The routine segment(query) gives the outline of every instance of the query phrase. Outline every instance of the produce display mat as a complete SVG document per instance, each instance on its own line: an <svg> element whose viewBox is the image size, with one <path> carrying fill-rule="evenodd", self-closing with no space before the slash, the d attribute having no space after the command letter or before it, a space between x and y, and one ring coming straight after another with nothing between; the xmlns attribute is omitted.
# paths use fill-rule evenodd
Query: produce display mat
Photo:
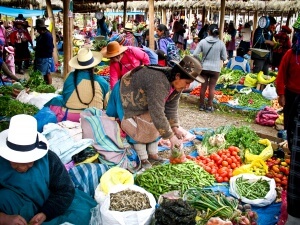
<svg viewBox="0 0 300 225"><path fill-rule="evenodd" d="M258 219L257 224L260 225L273 225L278 223L278 219L280 215L280 213L281 203L273 203L269 205L264 207L258 207L252 206L252 210L256 212L258 215ZM215 191L219 191L224 193L227 196L229 196L229 187L228 183L223 183L210 187L209 188Z"/></svg>

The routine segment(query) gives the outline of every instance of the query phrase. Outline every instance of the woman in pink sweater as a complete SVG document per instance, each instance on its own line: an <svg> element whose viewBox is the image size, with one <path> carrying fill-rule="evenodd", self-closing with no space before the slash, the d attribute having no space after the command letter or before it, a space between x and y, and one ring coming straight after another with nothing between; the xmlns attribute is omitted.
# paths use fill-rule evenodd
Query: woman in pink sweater
<svg viewBox="0 0 300 225"><path fill-rule="evenodd" d="M124 74L140 65L148 65L150 64L150 60L148 55L140 48L131 46L122 46L116 41L112 41L106 47L101 50L101 52L105 58L110 58L110 84L111 90L114 86L121 78Z"/></svg>

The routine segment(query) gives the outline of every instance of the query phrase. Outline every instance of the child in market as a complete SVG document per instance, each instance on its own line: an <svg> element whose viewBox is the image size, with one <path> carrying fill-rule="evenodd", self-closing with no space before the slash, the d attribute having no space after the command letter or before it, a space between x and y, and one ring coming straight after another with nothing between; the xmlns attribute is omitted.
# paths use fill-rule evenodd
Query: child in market
<svg viewBox="0 0 300 225"><path fill-rule="evenodd" d="M12 73L15 74L15 65L14 52L14 48L11 46L7 46L9 47L5 47L5 49L7 53L6 60L5 59L7 66Z"/></svg>

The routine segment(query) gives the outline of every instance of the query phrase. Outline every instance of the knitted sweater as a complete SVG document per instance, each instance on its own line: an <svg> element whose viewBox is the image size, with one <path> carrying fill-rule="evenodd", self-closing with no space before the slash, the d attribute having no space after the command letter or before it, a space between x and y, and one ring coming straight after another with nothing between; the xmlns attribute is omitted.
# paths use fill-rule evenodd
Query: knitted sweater
<svg viewBox="0 0 300 225"><path fill-rule="evenodd" d="M298 55L294 54L292 49L289 49L283 57L281 62L276 80L276 84L277 94L280 95L284 95L286 89L295 93L300 94L300 85L299 87L300 79L300 64L298 64L296 59L298 56L298 62L300 62L300 55Z"/></svg>
<svg viewBox="0 0 300 225"><path fill-rule="evenodd" d="M206 58L205 59L202 63L203 70L213 71L216 72L220 72L221 70L221 60L225 61L227 58L227 53L225 45L218 37L209 36L204 39L200 41L195 50L193 53L193 56L198 57L201 52L202 52L202 59ZM210 47L212 49L209 51Z"/></svg>
<svg viewBox="0 0 300 225"><path fill-rule="evenodd" d="M174 90L170 95L171 85L166 76L163 72L144 67L134 73L122 78L120 85L120 90L125 119L142 114L148 111L155 126L164 139L168 139L174 135L172 131L171 127L179 126L178 115L177 111L180 97L180 93Z"/></svg>
<svg viewBox="0 0 300 225"><path fill-rule="evenodd" d="M50 178L49 189L51 193L49 197L42 207L40 211L46 215L48 221L58 216L63 214L68 209L72 202L74 197L75 191L73 184L67 171L58 156L52 151L48 151L49 168L50 174Z"/></svg>

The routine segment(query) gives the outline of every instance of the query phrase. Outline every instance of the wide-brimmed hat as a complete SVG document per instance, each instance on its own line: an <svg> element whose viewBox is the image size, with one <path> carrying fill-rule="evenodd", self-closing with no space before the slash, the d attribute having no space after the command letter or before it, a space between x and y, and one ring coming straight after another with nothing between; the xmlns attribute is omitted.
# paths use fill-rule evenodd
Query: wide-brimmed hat
<svg viewBox="0 0 300 225"><path fill-rule="evenodd" d="M194 35L193 40L196 39L200 40L201 39L197 36L195 36Z"/></svg>
<svg viewBox="0 0 300 225"><path fill-rule="evenodd" d="M293 25L293 28L298 29L300 29L300 14L299 14L297 19Z"/></svg>
<svg viewBox="0 0 300 225"><path fill-rule="evenodd" d="M24 25L26 28L31 27L29 24L30 23L26 20L25 22L24 20Z"/></svg>
<svg viewBox="0 0 300 225"><path fill-rule="evenodd" d="M124 30L127 31L132 32L133 28L133 24L128 22L128 23L125 24Z"/></svg>
<svg viewBox="0 0 300 225"><path fill-rule="evenodd" d="M8 53L13 54L14 54L14 48L12 46L9 46L5 47L5 49Z"/></svg>
<svg viewBox="0 0 300 225"><path fill-rule="evenodd" d="M122 53L127 50L127 47L125 46L121 46L117 41L113 41L109 43L108 44L108 45L101 50L101 52L103 56L103 57L107 58L111 58L121 54Z"/></svg>
<svg viewBox="0 0 300 225"><path fill-rule="evenodd" d="M100 52L91 51L90 49L86 48L81 48L78 52L78 54L69 61L69 66L74 68L77 69L86 69L91 68L97 65L101 62L103 56L102 55Z"/></svg>
<svg viewBox="0 0 300 225"><path fill-rule="evenodd" d="M45 20L43 19L37 19L36 22L36 26L33 28L38 29L40 28L41 30L41 28L46 29L47 27L46 23L45 25Z"/></svg>
<svg viewBox="0 0 300 225"><path fill-rule="evenodd" d="M202 71L202 67L200 61L193 57L188 55L186 55L180 62L172 60L172 62L176 64L182 72L189 76L191 78L197 81L197 82L204 83L205 81L203 77L201 76L200 75Z"/></svg>
<svg viewBox="0 0 300 225"><path fill-rule="evenodd" d="M26 163L33 162L41 158L47 154L48 150L48 143L46 137L37 131L37 120L32 116L23 114L19 114L12 117L10 121L9 129L5 130L0 133L0 156L4 158L9 161L17 163Z"/></svg>
<svg viewBox="0 0 300 225"><path fill-rule="evenodd" d="M18 15L15 19L15 21L12 21L17 24L17 23L20 24L24 24L24 23L26 19L27 18L24 18L23 14L18 14Z"/></svg>

